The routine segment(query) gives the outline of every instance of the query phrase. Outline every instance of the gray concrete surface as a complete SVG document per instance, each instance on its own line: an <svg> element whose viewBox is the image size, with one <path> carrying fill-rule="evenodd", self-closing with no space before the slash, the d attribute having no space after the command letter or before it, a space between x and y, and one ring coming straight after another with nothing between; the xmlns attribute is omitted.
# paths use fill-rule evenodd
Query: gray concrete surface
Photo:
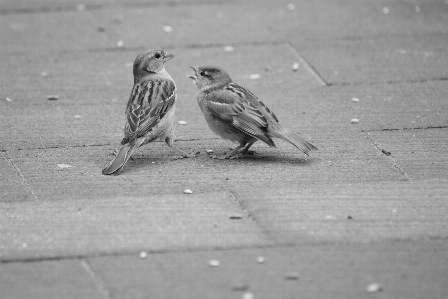
<svg viewBox="0 0 448 299"><path fill-rule="evenodd" d="M1 0L0 11L0 298L245 298L283 298L448 298L448 80L448 4L443 0L381 1L354 0L280 1L239 1L47 0L31 1ZM234 80L257 94L276 114L285 126L297 131L320 148L308 158L289 145L279 141L276 149L256 143L257 157L226 161L209 159L207 148L223 154L233 145L216 137L207 127L195 100L195 88L187 77L189 65L217 64L228 70ZM121 139L124 109L132 84L131 64L140 50L160 46L177 56L165 66L178 85L176 121L187 120L187 126L176 126L178 147L199 154L193 159L174 160L176 153L160 142L139 149L118 178L100 175ZM366 287L374 282L380 286L379 292L369 293ZM210 267L209 260L220 260L220 267ZM58 101L47 101L47 95L59 95ZM292 71L293 62L300 63L299 71ZM163 32L163 26L172 26L173 32ZM224 51L224 46L233 46L234 52ZM192 195L182 194L186 188L193 190ZM286 9L289 2L296 4L293 10ZM260 74L260 79L250 79L250 74ZM148 256L143 259L138 256L144 250Z"/></svg>

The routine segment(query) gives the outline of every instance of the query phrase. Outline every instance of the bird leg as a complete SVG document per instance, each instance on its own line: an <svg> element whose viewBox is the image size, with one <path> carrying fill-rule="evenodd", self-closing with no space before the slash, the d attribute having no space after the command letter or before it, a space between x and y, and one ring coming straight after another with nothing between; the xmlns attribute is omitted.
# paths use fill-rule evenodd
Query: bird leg
<svg viewBox="0 0 448 299"><path fill-rule="evenodd" d="M167 137L165 140L165 141L170 148L175 150L176 151L181 155L179 156L175 156L171 159L175 160L187 158L191 158L196 156L194 155L188 154L187 152L183 151L175 146L173 145L174 141L175 140L171 137Z"/></svg>
<svg viewBox="0 0 448 299"><path fill-rule="evenodd" d="M251 142L253 143L247 143L243 150L241 152L242 154L246 154L254 156L259 155L254 151L249 151L249 148L256 142Z"/></svg>

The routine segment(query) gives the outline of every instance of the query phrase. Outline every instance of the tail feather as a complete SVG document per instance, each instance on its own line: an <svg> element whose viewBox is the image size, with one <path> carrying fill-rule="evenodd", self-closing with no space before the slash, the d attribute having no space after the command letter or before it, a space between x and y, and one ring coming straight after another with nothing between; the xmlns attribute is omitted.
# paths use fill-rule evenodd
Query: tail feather
<svg viewBox="0 0 448 299"><path fill-rule="evenodd" d="M118 154L116 156L102 172L102 174L107 175L116 175L120 174L120 173L131 156L134 148L134 146L131 146L128 142L128 144L123 145L119 150Z"/></svg>
<svg viewBox="0 0 448 299"><path fill-rule="evenodd" d="M309 152L313 150L317 150L318 148L297 134L288 130L289 129L282 128L278 128L280 129L271 131L270 132L273 136L284 140L290 143L299 149L307 155L309 155Z"/></svg>

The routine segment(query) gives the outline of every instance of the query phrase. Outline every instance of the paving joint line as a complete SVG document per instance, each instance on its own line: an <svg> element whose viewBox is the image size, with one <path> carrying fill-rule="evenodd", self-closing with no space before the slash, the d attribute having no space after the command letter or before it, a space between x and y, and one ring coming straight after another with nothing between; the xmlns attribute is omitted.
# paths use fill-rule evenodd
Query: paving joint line
<svg viewBox="0 0 448 299"><path fill-rule="evenodd" d="M383 84L390 85L396 84L411 83L418 83L437 82L441 82L448 81L448 77L438 77L440 78L435 77L437 78L421 79L415 79L396 81L380 81L358 82L346 82L332 83L328 85L333 86L354 86L373 85L385 85Z"/></svg>
<svg viewBox="0 0 448 299"><path fill-rule="evenodd" d="M389 128L378 130L370 130L368 131L362 130L362 132L370 133L371 132L379 132L398 131L406 131L417 130L421 130L440 129L448 129L448 126L426 126L428 127L424 127L406 128Z"/></svg>
<svg viewBox="0 0 448 299"><path fill-rule="evenodd" d="M77 5L51 7L47 6L32 8L20 8L4 9L0 9L0 15L27 14L52 13L56 12L93 11L99 10L106 9L110 7L117 6L117 3L114 2L109 4L85 4L81 8ZM206 0L186 0L182 1L170 0L160 0L158 1L144 2L138 1L128 2L124 4L118 4L119 8L132 8L157 7L169 7L198 5L222 5L230 3L239 3L235 0L225 0L215 1L211 2Z"/></svg>
<svg viewBox="0 0 448 299"><path fill-rule="evenodd" d="M11 167L16 171L17 175L21 180L22 183L25 187L27 191L31 193L35 201L36 200L37 202L38 199L36 195L27 181L23 175L20 170L15 164L12 159L8 154L6 150L2 150L3 156L4 158Z"/></svg>
<svg viewBox="0 0 448 299"><path fill-rule="evenodd" d="M262 233L267 239L267 240L271 245L275 244L274 240L273 240L263 227L264 226L260 225L256 217L250 211L248 207L244 201L239 197L236 191L232 189L229 193L233 198L235 202L239 205L240 209L244 211L248 216L251 221L259 228Z"/></svg>
<svg viewBox="0 0 448 299"><path fill-rule="evenodd" d="M106 287L105 283L104 282L95 272L88 261L89 260L83 259L82 258L81 263L81 264L84 269L90 276L94 282L97 289L102 296L106 299L110 299L112 298L110 292Z"/></svg>
<svg viewBox="0 0 448 299"><path fill-rule="evenodd" d="M298 58L300 64L303 65L308 72L323 86L328 86L332 85L324 79L321 75L316 69L316 68L312 66L300 51L295 47L294 47L290 41L287 41L286 44L289 48Z"/></svg>
<svg viewBox="0 0 448 299"><path fill-rule="evenodd" d="M375 142L370 134L370 132L366 132L366 137L377 150L383 155L387 157L389 161L392 165L398 172L401 176L403 176L406 181L411 181L411 180L406 173L398 164L394 159L390 157L390 152L382 148Z"/></svg>
<svg viewBox="0 0 448 299"><path fill-rule="evenodd" d="M195 43L179 45L167 45L160 47L167 50L180 49L201 49L218 48L222 48L226 46L242 47L259 46L265 46L281 45L286 43L282 40L276 40L272 41L252 41L246 42L212 43ZM141 46L129 47L123 46L125 47L113 47L97 48L82 50L63 50L65 53L78 51L99 52L136 52L145 50L148 48Z"/></svg>

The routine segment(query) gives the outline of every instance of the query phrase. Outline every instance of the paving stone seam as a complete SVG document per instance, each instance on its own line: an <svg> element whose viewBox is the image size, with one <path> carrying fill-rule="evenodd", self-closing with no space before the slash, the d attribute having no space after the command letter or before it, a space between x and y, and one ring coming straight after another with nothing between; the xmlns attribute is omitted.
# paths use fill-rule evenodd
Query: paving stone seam
<svg viewBox="0 0 448 299"><path fill-rule="evenodd" d="M33 198L37 201L38 199L35 193L28 182L27 181L20 170L15 164L12 159L8 154L6 150L4 150L3 149L2 154L4 158L11 167L15 170L17 175L20 179L26 190L32 194Z"/></svg>
<svg viewBox="0 0 448 299"><path fill-rule="evenodd" d="M323 86L328 86L330 85L322 76L317 70L304 56L290 41L287 41L286 44L291 51L296 55L298 59L300 64L303 65L308 72Z"/></svg>
<svg viewBox="0 0 448 299"><path fill-rule="evenodd" d="M391 85L395 84L412 83L416 83L437 82L441 82L448 81L448 77L433 77L435 78L423 79L411 79L407 80L387 81L369 81L365 83L363 82L341 82L333 83L329 82L327 86L355 86L376 85Z"/></svg>
<svg viewBox="0 0 448 299"><path fill-rule="evenodd" d="M15 148L14 151L25 151L40 150L61 149L78 148L97 147L116 146L120 143L116 142L111 143L91 144L90 144L59 146L34 147L26 148ZM213 140L219 140L222 138L216 137L212 137L210 138L198 138L180 139L176 139L175 142L188 142L192 141ZM165 141L157 140L156 139L155 143L165 143ZM6 149L0 149L0 152L6 152Z"/></svg>
<svg viewBox="0 0 448 299"><path fill-rule="evenodd" d="M361 131L367 133L374 132L382 132L393 131L397 131L418 130L422 130L441 129L448 129L448 126L427 126L427 127L401 128L387 128L379 130L363 130Z"/></svg>
<svg viewBox="0 0 448 299"><path fill-rule="evenodd" d="M88 260L84 259L83 258L80 262L83 269L86 271L93 281L99 293L106 299L111 299L111 293L106 286L106 284L102 278L96 273L95 272L91 266Z"/></svg>
<svg viewBox="0 0 448 299"><path fill-rule="evenodd" d="M158 249L138 248L130 250L110 251L98 251L93 253L77 254L71 254L52 256L17 257L13 258L2 257L0 260L0 264L23 263L33 263L50 261L73 260L79 260L103 257L114 257L139 256L140 252L144 251L148 254L164 254L183 253L208 252L234 250L259 249L272 248L285 248L299 246L295 243L289 244L276 244L275 246L272 244L267 244L240 246L214 246L216 247L204 246L189 247L178 249ZM318 245L327 244L327 242L314 242L305 244L307 245ZM328 244L339 244L342 242L330 242L329 240Z"/></svg>
<svg viewBox="0 0 448 299"><path fill-rule="evenodd" d="M242 1L230 0L216 0L212 1L206 0L186 0L182 1L170 0L164 0L154 1L155 0L147 2L137 1L128 1L122 4L114 2L106 4L105 3L99 4L92 3L88 4L82 4L82 11L95 11L111 7L137 8L154 7L160 6L165 7L200 5L223 5L231 3L238 3ZM45 6L33 8L28 7L5 9L0 9L0 15L27 14L36 14L60 12L67 12L80 11L80 4L76 5L60 6Z"/></svg>
<svg viewBox="0 0 448 299"><path fill-rule="evenodd" d="M392 165L404 179L404 180L408 181L412 181L411 180L407 174L404 170L404 169L400 167L396 161L391 156L386 154L387 151L379 146L375 141L373 137L371 136L370 132L366 132L366 137L376 149L376 150L380 152L380 154L386 157Z"/></svg>

